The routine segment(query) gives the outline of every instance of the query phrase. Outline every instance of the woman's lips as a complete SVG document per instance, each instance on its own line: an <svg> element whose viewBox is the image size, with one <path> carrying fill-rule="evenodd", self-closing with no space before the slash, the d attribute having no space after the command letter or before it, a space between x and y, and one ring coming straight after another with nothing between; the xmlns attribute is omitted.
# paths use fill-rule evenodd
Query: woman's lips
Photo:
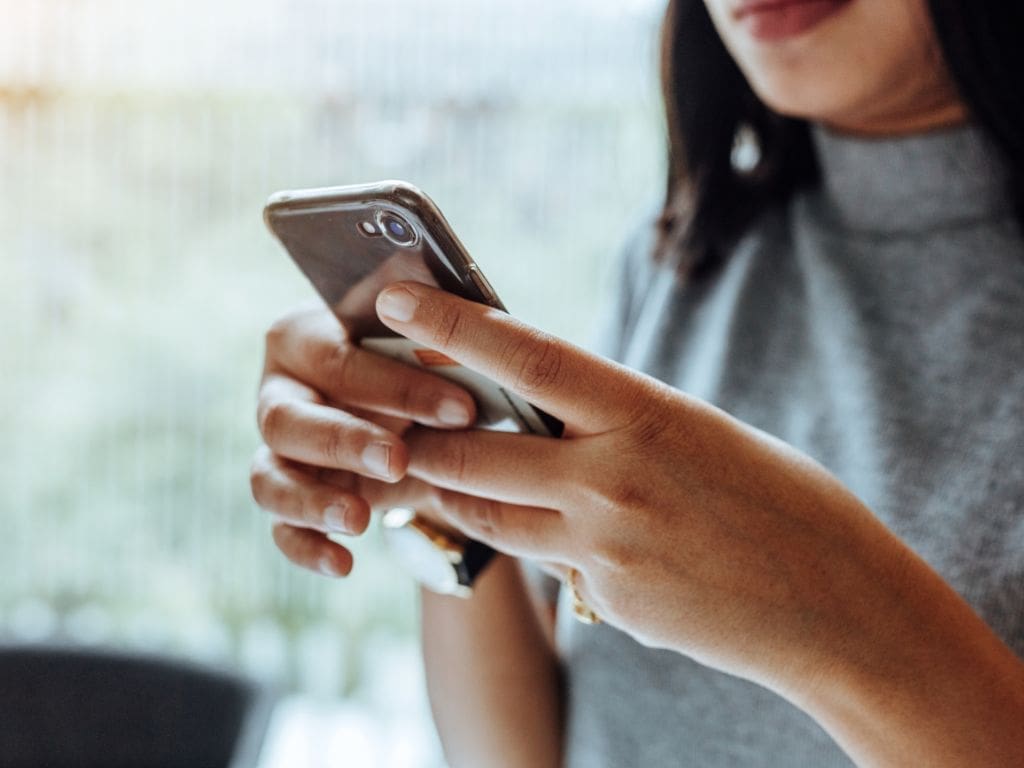
<svg viewBox="0 0 1024 768"><path fill-rule="evenodd" d="M799 35L816 26L848 5L853 0L743 0L733 11L734 18L756 39L762 41L776 41Z"/></svg>

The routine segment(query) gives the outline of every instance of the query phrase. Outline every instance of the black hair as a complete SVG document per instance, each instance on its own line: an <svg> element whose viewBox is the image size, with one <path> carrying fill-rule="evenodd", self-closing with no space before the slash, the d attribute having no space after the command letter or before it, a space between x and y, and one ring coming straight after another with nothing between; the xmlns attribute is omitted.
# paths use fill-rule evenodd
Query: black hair
<svg viewBox="0 0 1024 768"><path fill-rule="evenodd" d="M765 105L755 94L718 36L702 0L670 0L662 29L661 68L669 147L667 191L664 209L658 222L657 257L681 253L680 270L696 278L722 264L734 242L767 207L785 201L800 187L816 183L819 173L807 121L782 116ZM929 9L946 67L971 117L1005 158L1009 172L1008 198L1024 232L1024 75L1024 5L1015 0L929 0ZM732 157L736 133L745 124L755 133L762 157L752 173L735 170Z"/></svg>

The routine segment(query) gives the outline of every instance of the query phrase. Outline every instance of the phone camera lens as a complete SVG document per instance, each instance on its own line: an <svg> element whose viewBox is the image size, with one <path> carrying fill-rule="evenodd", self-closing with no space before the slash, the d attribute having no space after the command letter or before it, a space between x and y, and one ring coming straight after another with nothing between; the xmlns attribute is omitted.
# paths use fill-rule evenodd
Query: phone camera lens
<svg viewBox="0 0 1024 768"><path fill-rule="evenodd" d="M416 230L404 219L395 213L387 212L380 212L377 217L378 224L387 239L392 243L400 247L410 247L415 245L418 241Z"/></svg>

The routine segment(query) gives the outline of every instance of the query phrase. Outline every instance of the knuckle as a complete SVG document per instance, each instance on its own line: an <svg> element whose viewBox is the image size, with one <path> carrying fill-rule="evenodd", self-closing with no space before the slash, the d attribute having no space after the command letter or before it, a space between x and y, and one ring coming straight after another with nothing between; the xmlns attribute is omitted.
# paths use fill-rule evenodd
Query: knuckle
<svg viewBox="0 0 1024 768"><path fill-rule="evenodd" d="M286 426L293 416L292 407L287 401L278 400L265 403L261 403L257 413L257 420L259 431L268 445L273 445L279 441L280 436L284 433Z"/></svg>
<svg viewBox="0 0 1024 768"><path fill-rule="evenodd" d="M323 509L327 506L316 498L302 498L296 497L293 502L293 507L297 520L301 520L306 526L319 530L323 530L324 524Z"/></svg>
<svg viewBox="0 0 1024 768"><path fill-rule="evenodd" d="M666 429L665 420L657 418L655 414L648 411L635 418L633 429L631 430L633 447L640 452L645 454L657 450L661 442Z"/></svg>
<svg viewBox="0 0 1024 768"><path fill-rule="evenodd" d="M558 343L541 332L530 332L525 338L521 338L509 346L504 356L503 366L519 392L526 395L546 393L558 389L562 382L564 366L564 352Z"/></svg>
<svg viewBox="0 0 1024 768"><path fill-rule="evenodd" d="M267 486L265 468L257 459L250 467L250 489L252 497L258 506L265 509L265 502L267 498Z"/></svg>
<svg viewBox="0 0 1024 768"><path fill-rule="evenodd" d="M272 527L271 532L272 538L276 545L283 553L287 554L288 550L287 543L287 528L286 524L279 522L275 522Z"/></svg>
<svg viewBox="0 0 1024 768"><path fill-rule="evenodd" d="M620 540L609 538L598 541L591 546L590 553L591 560L601 568L616 573L630 570L637 562L636 552L632 546Z"/></svg>
<svg viewBox="0 0 1024 768"><path fill-rule="evenodd" d="M298 565L306 565L304 553L296 540L296 529L287 523L283 522L275 522L272 528L272 537L275 544L281 553L289 560Z"/></svg>
<svg viewBox="0 0 1024 768"><path fill-rule="evenodd" d="M272 359L279 356L279 351L286 345L291 334L291 328L295 318L294 313L290 313L274 321L265 333L264 342L265 350L268 358Z"/></svg>
<svg viewBox="0 0 1024 768"><path fill-rule="evenodd" d="M475 531L479 533L480 537L486 539L492 539L500 533L503 528L503 508L499 502L489 499L481 499L473 505L471 523Z"/></svg>
<svg viewBox="0 0 1024 768"><path fill-rule="evenodd" d="M466 452L460 444L457 444L447 453L448 473L456 483L463 484L469 473L469 460Z"/></svg>
<svg viewBox="0 0 1024 768"><path fill-rule="evenodd" d="M327 380L332 381L336 386L344 388L349 381L353 373L353 346L348 340L336 343L321 342L313 344L309 354L315 369L322 372Z"/></svg>
<svg viewBox="0 0 1024 768"><path fill-rule="evenodd" d="M447 306L439 314L432 337L435 346L441 349L449 348L458 340L464 321L462 310L457 307Z"/></svg>
<svg viewBox="0 0 1024 768"><path fill-rule="evenodd" d="M627 509L632 514L646 509L648 499L645 487L635 475L626 473L620 467L599 476L594 485L600 506L610 509L613 514L620 515Z"/></svg>
<svg viewBox="0 0 1024 768"><path fill-rule="evenodd" d="M264 508L278 517L292 524L304 527L312 521L308 520L305 511L305 506L301 497L294 489L274 485L267 488L265 497L266 501Z"/></svg>
<svg viewBox="0 0 1024 768"><path fill-rule="evenodd" d="M306 515L306 507L300 495L293 489L279 487L274 491L273 511L283 518L304 525L311 522Z"/></svg>
<svg viewBox="0 0 1024 768"><path fill-rule="evenodd" d="M405 378L400 377L393 379L393 386L392 397L393 401L404 414L415 414L429 410L429 405L425 402L419 388Z"/></svg>
<svg viewBox="0 0 1024 768"><path fill-rule="evenodd" d="M284 486L279 482L275 482L268 472L261 470L253 472L251 480L252 496L260 508L286 519L294 521L303 521L303 504L301 499L294 489Z"/></svg>
<svg viewBox="0 0 1024 768"><path fill-rule="evenodd" d="M306 308L299 308L282 315L271 324L265 333L265 348L270 358L278 357L281 350L294 343L297 335L301 334L302 321L310 315L310 310Z"/></svg>
<svg viewBox="0 0 1024 768"><path fill-rule="evenodd" d="M470 458L462 441L457 439L451 439L443 442L444 448L439 450L437 458L442 475L448 479L456 485L462 485L470 474Z"/></svg>
<svg viewBox="0 0 1024 768"><path fill-rule="evenodd" d="M328 466L347 465L346 458L348 456L351 442L349 436L345 430L335 425L328 425L323 430L318 447L318 453Z"/></svg>
<svg viewBox="0 0 1024 768"><path fill-rule="evenodd" d="M449 517L456 509L457 495L455 492L433 485L429 485L426 490L425 497L423 502L427 509L442 517Z"/></svg>
<svg viewBox="0 0 1024 768"><path fill-rule="evenodd" d="M271 458L271 453L268 447L264 444L259 446L254 454L250 464L249 470L250 486L262 480L263 476L268 470Z"/></svg>

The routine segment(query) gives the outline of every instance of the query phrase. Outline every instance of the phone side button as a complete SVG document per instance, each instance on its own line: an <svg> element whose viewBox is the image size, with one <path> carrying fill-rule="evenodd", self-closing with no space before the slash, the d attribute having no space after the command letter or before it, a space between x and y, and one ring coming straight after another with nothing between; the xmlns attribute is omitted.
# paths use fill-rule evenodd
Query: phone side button
<svg viewBox="0 0 1024 768"><path fill-rule="evenodd" d="M475 265L471 265L467 272L467 276L473 284L485 299L487 303L493 305L498 302L497 296L493 288L481 272L477 269Z"/></svg>

